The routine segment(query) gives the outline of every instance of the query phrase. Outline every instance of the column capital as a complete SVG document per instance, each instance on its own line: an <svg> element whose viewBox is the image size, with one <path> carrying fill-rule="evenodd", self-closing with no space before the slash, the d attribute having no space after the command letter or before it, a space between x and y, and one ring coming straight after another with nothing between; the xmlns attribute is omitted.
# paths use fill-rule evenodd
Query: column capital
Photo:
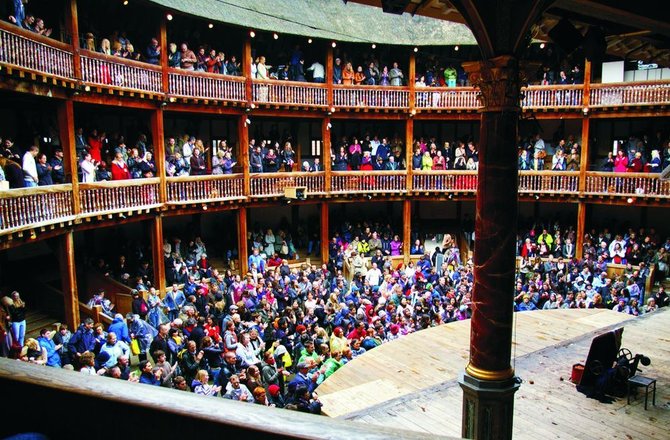
<svg viewBox="0 0 670 440"><path fill-rule="evenodd" d="M519 62L515 57L505 55L481 61L463 63L462 65L468 76L470 83L474 86L479 88L480 92L478 97L483 107L479 110L483 112L498 111L511 111L520 112L520 89L523 82L524 76L519 67Z"/></svg>

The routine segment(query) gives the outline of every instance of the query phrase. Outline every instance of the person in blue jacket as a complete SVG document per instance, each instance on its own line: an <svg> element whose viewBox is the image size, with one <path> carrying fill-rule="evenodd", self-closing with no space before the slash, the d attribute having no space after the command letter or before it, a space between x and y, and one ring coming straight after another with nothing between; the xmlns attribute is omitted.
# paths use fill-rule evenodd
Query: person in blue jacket
<svg viewBox="0 0 670 440"><path fill-rule="evenodd" d="M122 314L117 313L114 318L108 329L108 333L114 333L119 341L122 341L129 345L131 341L130 339L128 327L126 322Z"/></svg>
<svg viewBox="0 0 670 440"><path fill-rule="evenodd" d="M82 354L88 351L93 353L96 343L95 333L94 335L93 329L94 321L90 318L86 318L84 322L79 327L75 333L72 336L68 344L68 351L72 357L72 361L76 364L75 367L79 366L79 361Z"/></svg>
<svg viewBox="0 0 670 440"><path fill-rule="evenodd" d="M61 367L61 358L58 351L60 350L61 346L55 344L52 338L54 332L49 331L46 327L40 330L40 335L37 339L39 344L42 348L46 349L47 355L47 360L46 365L49 366L59 368Z"/></svg>

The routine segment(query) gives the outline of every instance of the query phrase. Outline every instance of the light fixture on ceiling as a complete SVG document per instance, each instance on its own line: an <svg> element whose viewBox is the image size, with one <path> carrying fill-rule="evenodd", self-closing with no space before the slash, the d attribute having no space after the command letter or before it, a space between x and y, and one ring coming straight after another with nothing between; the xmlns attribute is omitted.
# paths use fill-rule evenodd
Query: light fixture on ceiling
<svg viewBox="0 0 670 440"><path fill-rule="evenodd" d="M215 26L214 25L213 23L209 23L208 26L209 29L211 29Z"/></svg>
<svg viewBox="0 0 670 440"><path fill-rule="evenodd" d="M172 21L173 19L173 15L171 13L167 13L166 16L166 18L168 21Z"/></svg>
<svg viewBox="0 0 670 440"><path fill-rule="evenodd" d="M276 33L273 33L273 37L276 41L279 37L280 36Z"/></svg>
<svg viewBox="0 0 670 440"><path fill-rule="evenodd" d="M249 34L251 38L255 38L256 35L254 31L252 30L250 30Z"/></svg>

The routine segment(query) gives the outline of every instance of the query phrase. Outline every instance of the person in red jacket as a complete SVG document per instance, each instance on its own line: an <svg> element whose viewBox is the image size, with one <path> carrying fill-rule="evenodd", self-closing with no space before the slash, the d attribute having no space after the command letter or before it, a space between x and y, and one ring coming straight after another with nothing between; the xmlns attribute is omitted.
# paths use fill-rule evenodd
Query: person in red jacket
<svg viewBox="0 0 670 440"><path fill-rule="evenodd" d="M112 176L113 180L124 180L131 179L131 175L127 164L124 160L121 152L117 152L112 163L111 168Z"/></svg>

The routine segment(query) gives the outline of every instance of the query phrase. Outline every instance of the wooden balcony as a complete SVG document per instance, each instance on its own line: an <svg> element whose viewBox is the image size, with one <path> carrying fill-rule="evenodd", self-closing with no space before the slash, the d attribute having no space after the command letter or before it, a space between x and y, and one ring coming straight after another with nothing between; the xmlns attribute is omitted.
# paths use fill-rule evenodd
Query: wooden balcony
<svg viewBox="0 0 670 440"><path fill-rule="evenodd" d="M649 81L651 82L634 83L591 84L590 107L596 107L639 106L670 104L670 81Z"/></svg>
<svg viewBox="0 0 670 440"><path fill-rule="evenodd" d="M519 194L534 194L565 195L577 195L579 184L579 171L519 171L519 186L518 190Z"/></svg>
<svg viewBox="0 0 670 440"><path fill-rule="evenodd" d="M253 92L252 99L254 103L258 104L291 105L301 107L328 107L327 92L326 84L321 84L301 82L270 80L253 80Z"/></svg>
<svg viewBox="0 0 670 440"><path fill-rule="evenodd" d="M159 66L88 51L82 51L81 60L81 67L82 81L95 85L111 87L132 91L156 93L162 93L162 70Z"/></svg>
<svg viewBox="0 0 670 440"><path fill-rule="evenodd" d="M306 196L321 195L325 194L325 172L314 172L310 173L300 172L279 172L277 173L268 173L252 174L250 178L251 193L250 196L255 198L266 197L279 197L284 196L284 188L292 186L301 186L307 188Z"/></svg>
<svg viewBox="0 0 670 440"><path fill-rule="evenodd" d="M583 85L548 85L546 86L531 86L522 88L522 100L521 104L523 109L539 109L550 108L555 109L559 108L566 109L582 109L583 105Z"/></svg>
<svg viewBox="0 0 670 440"><path fill-rule="evenodd" d="M187 71L176 69L169 69L169 95L184 98L199 98L211 100L242 102L246 100L245 93L245 78L225 75L202 72Z"/></svg>
<svg viewBox="0 0 670 440"><path fill-rule="evenodd" d="M418 109L441 110L475 110L481 106L478 100L478 90L472 87L417 87L415 94L415 107Z"/></svg>
<svg viewBox="0 0 670 440"><path fill-rule="evenodd" d="M40 187L6 190L0 191L0 233L8 233L73 220L72 184L64 184Z"/></svg>
<svg viewBox="0 0 670 440"><path fill-rule="evenodd" d="M331 194L366 194L370 195L377 194L407 194L406 177L407 175L405 171L340 171L331 173Z"/></svg>
<svg viewBox="0 0 670 440"><path fill-rule="evenodd" d="M19 28L14 25L0 21L0 63L21 68L30 71L59 78L70 79L74 78L72 47L71 46L56 40Z"/></svg>
<svg viewBox="0 0 670 440"><path fill-rule="evenodd" d="M478 180L477 171L431 171L433 170L421 171L417 170L413 172L412 180L413 182L413 191L427 193L450 193L448 194L458 193L475 194Z"/></svg>
<svg viewBox="0 0 670 440"><path fill-rule="evenodd" d="M377 86L371 86L355 85L351 86L337 85L333 87L333 105L337 108L366 108L406 110L409 109L409 88L405 87Z"/></svg>
<svg viewBox="0 0 670 440"><path fill-rule="evenodd" d="M227 175L195 176L167 177L167 201L171 204L187 204L241 200L245 199L243 174L231 174Z"/></svg>
<svg viewBox="0 0 670 440"><path fill-rule="evenodd" d="M79 184L80 211L83 216L104 215L153 209L161 206L159 202L159 178L150 178L146 179L139 179Z"/></svg>
<svg viewBox="0 0 670 440"><path fill-rule="evenodd" d="M616 173L594 172L587 172L586 177L585 194L593 196L618 196L640 198L666 198L670 197L670 181L666 180L661 180L659 174L643 173Z"/></svg>

